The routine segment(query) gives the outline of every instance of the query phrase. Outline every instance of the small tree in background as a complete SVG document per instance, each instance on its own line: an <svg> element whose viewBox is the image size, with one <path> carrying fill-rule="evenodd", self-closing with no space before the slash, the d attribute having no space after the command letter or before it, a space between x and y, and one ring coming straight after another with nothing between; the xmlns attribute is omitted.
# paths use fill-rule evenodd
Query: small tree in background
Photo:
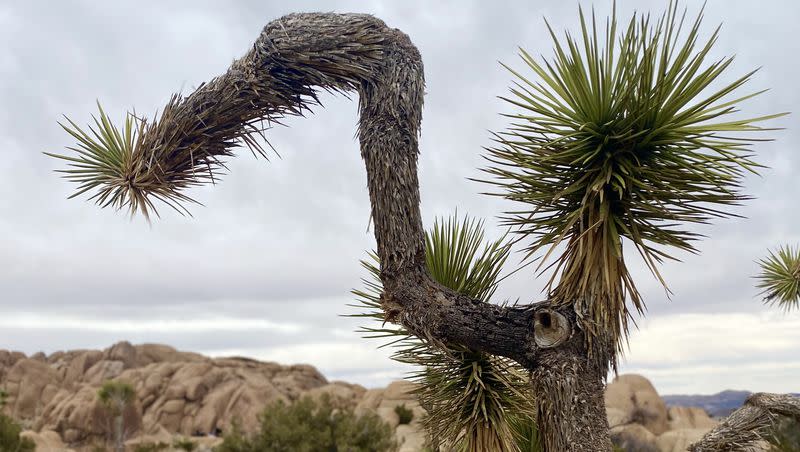
<svg viewBox="0 0 800 452"><path fill-rule="evenodd" d="M113 418L114 423L113 432L113 437L115 452L124 452L124 442L129 432L126 431L125 420L125 413L132 405L135 398L135 393L134 389L130 384L119 381L106 381L98 391L98 398L100 402Z"/></svg>

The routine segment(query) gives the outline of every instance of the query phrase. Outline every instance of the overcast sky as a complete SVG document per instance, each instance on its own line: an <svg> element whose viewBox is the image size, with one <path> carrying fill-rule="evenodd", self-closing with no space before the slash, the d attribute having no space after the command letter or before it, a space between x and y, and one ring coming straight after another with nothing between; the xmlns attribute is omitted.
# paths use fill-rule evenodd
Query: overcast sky
<svg viewBox="0 0 800 452"><path fill-rule="evenodd" d="M509 204L477 194L484 188L466 178L480 176L482 146L489 146L490 131L501 131L507 123L498 113L514 111L495 96L505 94L513 78L497 61L522 69L516 48L549 56L552 48L542 17L559 30L577 30L577 2L547 1L492 2L216 1L28 2L1 0L0 19L0 211L0 347L30 352L106 347L117 341L156 342L213 355L239 354L284 363L311 363L330 377L376 386L403 376L406 369L354 332L360 322L339 315L352 313L350 291L363 275L358 262L373 247L365 175L355 138L356 103L345 98L325 94L313 117L286 121L289 127L271 130L268 137L283 157L266 163L242 151L221 184L192 192L206 207L194 206L192 219L167 211L153 224L79 200L65 200L74 187L51 172L61 164L42 155L42 151L60 152L72 142L56 123L64 115L86 124L98 98L115 119L133 108L144 114L156 111L174 91L190 92L199 84L225 71L232 60L244 54L267 22L291 11L367 12L408 33L419 48L425 63L427 86L421 145L420 175L423 216L427 224L456 210L486 219L491 236L500 233L497 217ZM796 115L778 120L777 141L758 146L759 161L772 167L744 185L757 198L735 211L748 218L725 220L697 229L709 237L699 244L700 255L680 255L684 262L666 264L663 273L674 294L671 299L633 256L630 263L650 309L632 338L622 371L643 372L662 393L710 393L729 388L783 392L800 390L800 312L786 314L762 305L753 286L755 260L780 243L798 243L798 131ZM799 105L800 43L793 31L800 16L800 2L709 0L704 30L724 24L714 56L738 55L727 81L761 65L749 88L772 90L743 107L754 115L793 110ZM540 300L542 282L524 270L502 286L497 299ZM641 11L660 12L667 2L619 0L618 15L628 19L634 5ZM611 2L597 1L598 13L606 14ZM696 14L700 1L683 1Z"/></svg>

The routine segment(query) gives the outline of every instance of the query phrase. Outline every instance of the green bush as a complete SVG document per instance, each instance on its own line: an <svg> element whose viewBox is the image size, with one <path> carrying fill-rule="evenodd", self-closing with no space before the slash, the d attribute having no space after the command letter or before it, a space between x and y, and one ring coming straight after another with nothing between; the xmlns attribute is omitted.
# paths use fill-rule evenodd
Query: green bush
<svg viewBox="0 0 800 452"><path fill-rule="evenodd" d="M318 400L307 397L289 405L279 401L267 407L260 417L260 431L251 436L245 435L237 425L225 436L222 444L215 448L215 452L389 452L398 450L391 427L374 414L357 415L350 409L335 408L326 394Z"/></svg>
<svg viewBox="0 0 800 452"><path fill-rule="evenodd" d="M173 442L173 448L190 452L194 451L198 445L196 443L186 438L176 438Z"/></svg>
<svg viewBox="0 0 800 452"><path fill-rule="evenodd" d="M400 405L396 405L394 409L395 412L398 416L400 426L401 425L410 424L414 417L413 411L405 406L405 403Z"/></svg>
<svg viewBox="0 0 800 452"><path fill-rule="evenodd" d="M0 452L33 452L35 449L35 443L28 438L22 438L20 434L22 430L21 426L8 416L0 414Z"/></svg>
<svg viewBox="0 0 800 452"><path fill-rule="evenodd" d="M169 448L169 444L162 442L155 443L149 442L145 443L141 443L135 446L134 452L158 452L166 450Z"/></svg>

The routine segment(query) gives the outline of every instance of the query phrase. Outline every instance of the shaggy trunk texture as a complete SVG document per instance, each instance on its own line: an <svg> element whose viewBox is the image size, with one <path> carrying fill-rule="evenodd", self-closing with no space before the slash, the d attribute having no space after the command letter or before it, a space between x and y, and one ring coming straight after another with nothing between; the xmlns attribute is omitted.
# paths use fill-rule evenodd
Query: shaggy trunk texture
<svg viewBox="0 0 800 452"><path fill-rule="evenodd" d="M460 344L483 352L510 357L532 372L532 387L539 407L538 421L546 451L611 451L603 397L608 360L589 357L587 334L580 327L588 314L575 304L542 302L524 306L497 306L462 296L436 283L426 270L417 167L418 145L424 90L423 64L419 53L406 34L386 26L381 20L365 14L292 14L269 23L250 51L223 75L203 85L186 98L174 96L159 119L146 127L128 177L130 193L157 193L178 197L179 189L212 179L211 170L241 142L259 149L253 138L262 132L261 125L288 115L300 115L316 102L316 88L334 91L354 91L359 94L360 116L358 135L365 164L384 292L381 302L389 320L400 323L421 337L440 344Z"/></svg>

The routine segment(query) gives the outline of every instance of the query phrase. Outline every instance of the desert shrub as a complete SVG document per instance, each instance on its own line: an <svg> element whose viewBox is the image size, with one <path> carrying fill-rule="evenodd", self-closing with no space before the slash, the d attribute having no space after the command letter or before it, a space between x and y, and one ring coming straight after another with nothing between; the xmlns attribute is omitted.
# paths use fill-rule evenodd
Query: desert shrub
<svg viewBox="0 0 800 452"><path fill-rule="evenodd" d="M771 448L769 452L800 452L800 421L787 418L782 418L777 422L773 435L769 440Z"/></svg>
<svg viewBox="0 0 800 452"><path fill-rule="evenodd" d="M198 445L196 443L186 438L176 438L173 442L173 448L190 452L194 451Z"/></svg>
<svg viewBox="0 0 800 452"><path fill-rule="evenodd" d="M134 452L158 452L167 450L170 446L166 443L162 442L155 443L151 442L141 443L135 446Z"/></svg>
<svg viewBox="0 0 800 452"><path fill-rule="evenodd" d="M396 405L394 409L395 412L398 416L400 426L401 425L410 424L413 419L414 415L412 410L407 408L404 403L400 405Z"/></svg>
<svg viewBox="0 0 800 452"><path fill-rule="evenodd" d="M335 408L326 394L317 400L306 397L290 405L279 401L268 406L260 416L260 430L252 435L245 435L238 426L234 425L232 431L225 435L223 443L215 448L215 452L320 452L337 451L360 452L386 452L395 451L397 447L392 428L376 415L371 413L360 416L355 415L352 409Z"/></svg>
<svg viewBox="0 0 800 452"><path fill-rule="evenodd" d="M22 430L21 426L8 416L0 414L0 452L33 452L35 449L35 443L28 438L24 438L20 436Z"/></svg>

